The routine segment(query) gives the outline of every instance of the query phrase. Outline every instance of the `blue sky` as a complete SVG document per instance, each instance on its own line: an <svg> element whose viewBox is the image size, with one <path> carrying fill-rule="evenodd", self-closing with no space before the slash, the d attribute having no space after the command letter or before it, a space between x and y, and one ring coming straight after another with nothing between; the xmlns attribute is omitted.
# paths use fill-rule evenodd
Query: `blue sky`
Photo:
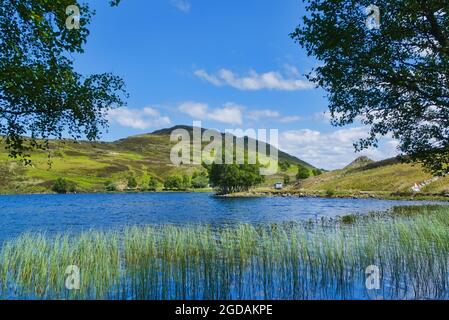
<svg viewBox="0 0 449 320"><path fill-rule="evenodd" d="M331 169L342 167L355 158L353 142L367 134L367 129L360 126L337 128L330 126L326 112L327 106L326 93L307 82L303 75L319 63L309 56L288 37L305 13L303 3L299 0L214 0L123 0L118 8L110 8L107 0L97 0L89 2L96 12L90 27L91 32L84 54L74 57L77 69L83 74L111 72L124 78L130 96L127 107L109 113L110 129L102 138L109 141L136 134L151 132L157 129L200 120L204 127L222 130L230 128L279 129L280 148L297 156L316 166ZM396 142L387 138L379 149L368 150L362 153L377 160L394 155Z"/></svg>

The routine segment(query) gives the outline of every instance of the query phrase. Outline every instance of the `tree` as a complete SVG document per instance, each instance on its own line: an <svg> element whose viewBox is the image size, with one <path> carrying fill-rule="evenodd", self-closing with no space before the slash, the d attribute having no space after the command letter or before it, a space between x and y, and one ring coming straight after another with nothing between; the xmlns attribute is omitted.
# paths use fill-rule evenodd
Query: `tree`
<svg viewBox="0 0 449 320"><path fill-rule="evenodd" d="M377 146L380 137L390 135L399 141L399 149L407 160L420 161L433 173L440 174L449 173L449 2L440 0L417 0L401 1L379 0L375 3L380 9L380 28L370 30L366 25L367 16L365 10L373 1L329 0L307 0L308 15L291 35L293 39L305 48L308 54L317 58L322 63L308 75L309 79L328 92L332 121L333 125L342 126L359 121L369 127L370 133L368 138L359 141L354 145L358 151L371 146Z"/></svg>
<svg viewBox="0 0 449 320"><path fill-rule="evenodd" d="M213 163L210 167L209 176L212 186L216 189L218 194L230 194L230 193L247 191L252 187L256 186L264 181L264 177L260 175L260 165L251 165L245 164L241 165L233 164L217 164Z"/></svg>
<svg viewBox="0 0 449 320"><path fill-rule="evenodd" d="M115 182L111 181L107 181L105 184L105 190L109 192L113 192L117 191L118 187L117 189L117 184Z"/></svg>
<svg viewBox="0 0 449 320"><path fill-rule="evenodd" d="M138 185L136 178L133 176L129 176L127 180L127 185L128 189L136 189Z"/></svg>
<svg viewBox="0 0 449 320"><path fill-rule="evenodd" d="M323 173L321 169L313 169L313 175L316 176L322 175L322 173Z"/></svg>
<svg viewBox="0 0 449 320"><path fill-rule="evenodd" d="M158 183L157 179L152 176L150 176L148 183L148 189L149 191L153 191L153 192L157 190L158 186Z"/></svg>
<svg viewBox="0 0 449 320"><path fill-rule="evenodd" d="M285 172L286 171L290 168L291 165L290 164L286 159L285 161L281 161L279 162L279 166L281 170L281 171Z"/></svg>
<svg viewBox="0 0 449 320"><path fill-rule="evenodd" d="M203 171L197 172L199 171L195 172L194 172L191 183L193 187L193 188L197 189L201 188L205 188L208 186L209 182L209 178L207 174L208 173Z"/></svg>
<svg viewBox="0 0 449 320"><path fill-rule="evenodd" d="M101 135L101 128L106 127L105 113L110 109L124 105L123 101L126 96L123 79L108 73L83 76L75 71L72 55L82 53L89 33L88 26L93 14L87 3L81 4L73 0L50 1L46 0L2 0L0 7L0 134L3 138L11 157L23 159L26 163L30 162L28 152L34 149L49 149L48 140L52 138L62 138L64 132L76 140L84 137L89 140L95 140ZM70 5L76 5L80 10L79 28L68 29L65 21L70 18L65 12ZM111 5L117 5L119 1L111 1ZM24 135L31 136L25 140Z"/></svg>
<svg viewBox="0 0 449 320"><path fill-rule="evenodd" d="M58 178L55 182L51 190L59 194L65 194L69 192L75 192L76 188L75 184L72 182L70 182L63 178Z"/></svg>
<svg viewBox="0 0 449 320"><path fill-rule="evenodd" d="M181 188L179 189L183 190L186 190L190 188L191 188L191 177L188 175L184 174L182 177L182 181Z"/></svg>
<svg viewBox="0 0 449 320"><path fill-rule="evenodd" d="M167 190L182 190L183 188L183 178L177 175L170 175L172 176L167 177L164 183L164 188Z"/></svg>
<svg viewBox="0 0 449 320"><path fill-rule="evenodd" d="M283 181L285 186L289 185L290 183L290 176L288 175L284 175L284 177Z"/></svg>
<svg viewBox="0 0 449 320"><path fill-rule="evenodd" d="M304 180L310 177L310 173L308 169L305 167L301 165L298 165L298 171L296 177L297 180Z"/></svg>

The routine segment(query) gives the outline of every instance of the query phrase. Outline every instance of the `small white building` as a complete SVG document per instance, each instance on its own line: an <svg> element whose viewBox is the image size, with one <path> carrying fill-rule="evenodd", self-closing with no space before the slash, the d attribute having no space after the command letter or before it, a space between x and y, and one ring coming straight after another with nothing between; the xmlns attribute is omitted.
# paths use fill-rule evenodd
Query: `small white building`
<svg viewBox="0 0 449 320"><path fill-rule="evenodd" d="M413 192L417 193L421 191L421 188L416 182L415 185L411 188L412 192Z"/></svg>
<svg viewBox="0 0 449 320"><path fill-rule="evenodd" d="M279 182L275 184L274 187L276 190L282 190L283 188L283 183Z"/></svg>

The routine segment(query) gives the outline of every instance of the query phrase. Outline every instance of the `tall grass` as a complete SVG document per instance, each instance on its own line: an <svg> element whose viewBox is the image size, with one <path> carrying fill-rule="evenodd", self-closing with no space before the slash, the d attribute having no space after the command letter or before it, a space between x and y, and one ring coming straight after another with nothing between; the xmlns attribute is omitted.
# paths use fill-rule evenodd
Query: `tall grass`
<svg viewBox="0 0 449 320"><path fill-rule="evenodd" d="M353 224L341 223L250 225L240 225L217 228L208 226L155 226L126 228L123 232L87 232L77 236L64 235L53 237L37 234L26 234L17 239L4 243L0 253L0 287L3 298L59 299L314 299L325 298L332 299L371 298L400 299L449 298L449 209L439 208L412 215L402 215L387 219L383 217L356 220ZM381 269L381 290L371 292L365 288L365 268L375 264ZM77 265L81 272L80 290L66 290L65 285L65 268L70 265Z"/></svg>

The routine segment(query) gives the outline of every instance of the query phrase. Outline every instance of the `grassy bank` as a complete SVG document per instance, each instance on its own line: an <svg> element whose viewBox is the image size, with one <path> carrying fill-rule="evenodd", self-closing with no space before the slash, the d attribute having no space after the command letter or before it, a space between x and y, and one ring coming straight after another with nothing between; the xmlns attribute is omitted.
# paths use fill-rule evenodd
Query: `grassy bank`
<svg viewBox="0 0 449 320"><path fill-rule="evenodd" d="M223 196L229 198L240 198L263 197L295 197L328 198L342 198L365 199L403 200L418 201L449 201L449 194L443 193L438 194L426 193L399 192L377 191L341 191L343 190L336 191L332 190L322 191L318 190L316 191L299 189L288 187L282 190L275 190L272 188L258 188L245 192L235 193Z"/></svg>
<svg viewBox="0 0 449 320"><path fill-rule="evenodd" d="M314 177L298 182L292 189L297 192L317 194L331 193L336 196L342 195L347 196L353 195L358 197L367 195L377 197L403 198L412 197L419 198L440 197L449 196L449 176L439 178L438 180L430 182L429 180L433 178L431 174L425 171L423 167L419 164L402 163L397 159L393 158L377 162L361 163L357 165L351 165L345 168L325 173L319 176ZM427 185L423 187L419 193L413 194L411 189L415 184L419 184L429 181Z"/></svg>
<svg viewBox="0 0 449 320"><path fill-rule="evenodd" d="M134 136L112 142L104 142L66 141L52 140L49 144L50 152L36 151L30 152L31 166L24 166L19 162L8 157L8 152L5 148L5 144L0 141L0 194L51 193L54 185L58 178L64 178L75 187L77 192L102 192L106 190L105 185L113 183L118 191L126 190L128 177L135 177L139 189L147 189L149 178L154 177L158 183L158 189L161 189L166 178L173 175L186 175L191 176L196 172L205 170L202 166L185 164L178 166L174 165L169 157L175 142L170 141L171 132L176 129L189 129L188 127L178 126L172 128L161 130L153 133ZM311 169L314 167L297 158L280 151L279 156L279 161L289 161L292 167L288 173L294 177L296 165L301 164ZM267 178L266 184L270 185L278 181L282 181L284 173ZM53 165L49 166L49 154Z"/></svg>
<svg viewBox="0 0 449 320"><path fill-rule="evenodd" d="M207 226L163 226L131 227L121 232L87 232L77 236L64 235L55 237L27 234L3 244L0 256L0 281L3 298L24 297L42 299L227 299L267 299L358 298L367 299L375 297L404 299L427 298L448 298L449 211L447 207L424 207L417 209L396 209L392 216L384 214L352 219L344 218L340 222L254 226L243 225L214 228ZM365 269L372 264L378 266L382 273L381 290L368 291L365 287ZM70 264L78 266L81 273L80 291L65 289L66 269Z"/></svg>

